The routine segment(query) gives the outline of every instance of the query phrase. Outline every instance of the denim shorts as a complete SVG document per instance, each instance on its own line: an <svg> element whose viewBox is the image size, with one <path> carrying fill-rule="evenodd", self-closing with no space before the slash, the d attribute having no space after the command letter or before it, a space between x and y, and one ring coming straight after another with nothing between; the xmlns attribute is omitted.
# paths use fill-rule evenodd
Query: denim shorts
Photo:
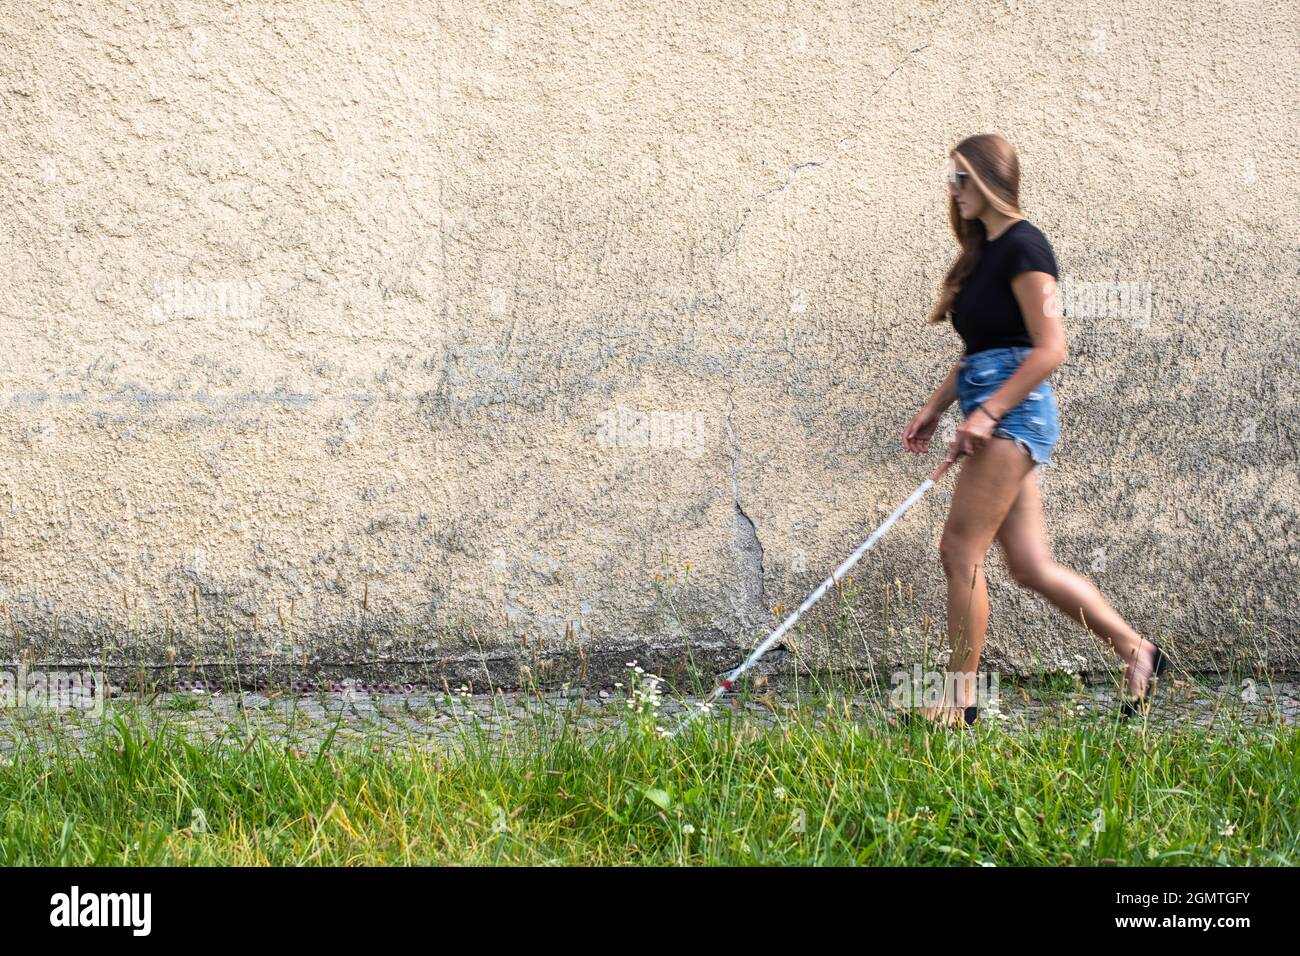
<svg viewBox="0 0 1300 956"><path fill-rule="evenodd" d="M993 435L1014 440L1026 450L1037 466L1048 464L1059 437L1060 424L1057 402L1050 384L1045 381L1034 388L1020 404L1007 411L993 431ZM964 417L968 417L980 403L992 397L1013 374L1032 349L1022 346L996 348L962 356L959 362L957 388L959 405Z"/></svg>

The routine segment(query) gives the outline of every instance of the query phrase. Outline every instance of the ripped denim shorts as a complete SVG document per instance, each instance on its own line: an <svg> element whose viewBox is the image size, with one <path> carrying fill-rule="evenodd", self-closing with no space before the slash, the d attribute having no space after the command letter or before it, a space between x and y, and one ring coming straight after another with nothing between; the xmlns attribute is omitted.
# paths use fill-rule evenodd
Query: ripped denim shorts
<svg viewBox="0 0 1300 956"><path fill-rule="evenodd" d="M993 432L994 436L1012 439L1022 446L1038 466L1046 465L1059 439L1060 422L1057 402L1050 384L1044 380L1020 404L1007 411ZM980 403L992 397L1013 374L1031 351L1030 347L1015 346L991 349L964 356L959 361L957 384L958 400L963 417L969 417Z"/></svg>

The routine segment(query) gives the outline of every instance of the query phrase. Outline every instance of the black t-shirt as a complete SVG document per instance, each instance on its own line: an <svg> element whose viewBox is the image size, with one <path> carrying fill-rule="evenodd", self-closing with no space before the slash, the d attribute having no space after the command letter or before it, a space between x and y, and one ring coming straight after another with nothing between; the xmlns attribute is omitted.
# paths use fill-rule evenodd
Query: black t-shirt
<svg viewBox="0 0 1300 956"><path fill-rule="evenodd" d="M1011 286L1012 277L1024 271L1041 271L1059 279L1054 253L1049 242L1038 228L1025 219L1015 221L993 240L983 240L979 259L973 272L957 295L952 310L953 326L966 344L966 355L994 348L1012 346L1033 347L1033 342L1025 326L1022 313Z"/></svg>

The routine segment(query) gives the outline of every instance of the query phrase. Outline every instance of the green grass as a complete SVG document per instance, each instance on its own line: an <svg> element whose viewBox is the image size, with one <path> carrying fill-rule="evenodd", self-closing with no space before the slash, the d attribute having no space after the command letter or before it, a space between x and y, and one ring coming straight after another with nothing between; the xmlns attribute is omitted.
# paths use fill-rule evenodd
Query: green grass
<svg viewBox="0 0 1300 956"><path fill-rule="evenodd" d="M845 700L887 695L892 676L872 663L879 657L930 663L946 644L908 584L885 585L880 620L862 610L863 585L848 578L787 645L797 662L794 697L757 696L759 682L749 679L727 699L789 704L788 723L775 729L722 709L673 740L656 734L653 697L629 670L631 709L597 733L577 727L570 705L512 719L508 735L493 739L455 698L408 713L410 740L322 733L314 718L267 737L250 716L232 717L214 740L184 730L187 719L206 720L207 699L145 687L132 689L145 707L114 699L109 720L83 722L91 738L77 739L63 718L0 725L15 748L0 752L0 865L169 864L298 865L408 864L651 865L693 864L1034 865L1300 865L1300 728L1244 705L1246 692L1273 697L1259 666L1273 656L1295 657L1287 642L1244 617L1219 680L1232 690L1206 705L1190 675L1161 691L1155 706L1208 717L1208 728L1181 717L1144 727L1075 712L1080 668L1119 689L1117 661L1104 648L1087 658L1060 651L1028 663L1032 678L1006 681L1008 695L1045 704L1029 728L1012 732L990 715L970 732L888 728L879 718L857 719ZM802 693L797 674L818 672L804 649L818 650L823 662L866 661L846 695L815 680L812 695ZM666 627L690 630L674 589L690 574L690 563L658 574ZM458 740L434 747L419 727L457 713ZM714 686L708 668L682 691L699 696ZM1159 626L1154 633L1177 654L1178 642ZM227 687L241 683L238 671L220 674Z"/></svg>
<svg viewBox="0 0 1300 956"><path fill-rule="evenodd" d="M115 713L88 742L28 737L0 761L0 865L166 864L581 864L1152 865L1221 864L1296 865L1300 859L1300 727L1282 725L1161 730L1070 718L1011 735L991 721L967 732L890 729L879 722L849 719L833 707L783 727L767 729L722 712L670 740L655 734L652 720L630 711L605 734L578 733L562 714L526 721L499 741L468 728L457 747L441 750L333 737L304 750L251 732L203 743L128 709Z"/></svg>

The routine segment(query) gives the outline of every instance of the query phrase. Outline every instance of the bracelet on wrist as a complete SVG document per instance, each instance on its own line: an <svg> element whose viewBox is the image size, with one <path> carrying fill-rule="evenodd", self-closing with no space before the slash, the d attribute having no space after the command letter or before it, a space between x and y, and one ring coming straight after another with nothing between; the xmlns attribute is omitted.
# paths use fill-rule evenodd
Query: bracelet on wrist
<svg viewBox="0 0 1300 956"><path fill-rule="evenodd" d="M983 403L976 406L976 411L982 411L993 420L995 424L999 424L1001 419L999 417L995 416L987 409Z"/></svg>

